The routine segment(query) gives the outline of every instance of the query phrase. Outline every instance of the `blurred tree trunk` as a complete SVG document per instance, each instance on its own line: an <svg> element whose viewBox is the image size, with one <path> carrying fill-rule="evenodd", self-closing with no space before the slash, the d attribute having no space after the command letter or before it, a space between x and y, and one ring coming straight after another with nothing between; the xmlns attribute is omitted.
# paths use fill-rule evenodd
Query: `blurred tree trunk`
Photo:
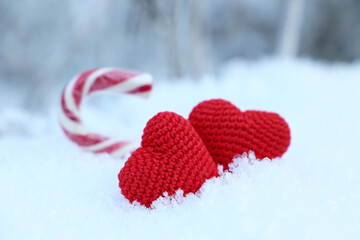
<svg viewBox="0 0 360 240"><path fill-rule="evenodd" d="M192 24L191 31L191 40L190 55L190 59L192 59L191 73L193 77L198 78L202 75L205 70L206 66L205 58L204 53L204 46L205 42L204 35L203 13L202 9L203 5L203 0L193 0L192 2L190 24Z"/></svg>
<svg viewBox="0 0 360 240"><path fill-rule="evenodd" d="M306 0L287 0L287 5L284 16L284 20L280 39L279 48L279 53L281 57L290 58L295 58L298 54L299 44L301 36L301 31L304 13L305 3Z"/></svg>
<svg viewBox="0 0 360 240"><path fill-rule="evenodd" d="M204 72L206 65L204 53L203 11L203 0L175 0L171 1L153 0L138 0L146 10L148 18L156 19L153 22L155 29L160 38L159 41L162 46L165 60L164 66L168 67L167 72L169 77L179 77L190 76L197 79Z"/></svg>

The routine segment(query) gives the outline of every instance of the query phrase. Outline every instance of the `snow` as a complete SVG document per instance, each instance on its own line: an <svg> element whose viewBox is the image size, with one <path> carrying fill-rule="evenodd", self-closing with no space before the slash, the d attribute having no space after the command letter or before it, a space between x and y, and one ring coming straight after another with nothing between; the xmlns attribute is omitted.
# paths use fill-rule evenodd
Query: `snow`
<svg viewBox="0 0 360 240"><path fill-rule="evenodd" d="M83 107L82 113L87 125L96 131L129 139L139 140L147 120L160 111L174 111L186 117L197 103L205 99L221 97L231 101L241 109L257 109L277 112L287 120L291 128L292 141L288 151L281 159L258 161L251 155L238 157L232 166L233 174L226 172L218 179L211 179L196 193L183 198L180 190L176 196L159 199L154 204L154 210L130 204L119 192L117 175L125 161L121 159L113 159L107 155L95 155L82 151L65 137L59 128L57 120L57 103L52 107L53 111L45 116L34 115L18 108L4 108L0 110L0 188L2 193L0 200L0 239L290 239L358 239L360 235L360 163L358 156L360 133L360 80L360 64L342 65L324 65L306 60L288 61L269 59L253 63L234 61L226 65L216 77L208 76L196 82L185 78L180 81L156 81L152 97L146 100L124 95L98 95L88 100ZM59 95L54 93L54 103Z"/></svg>

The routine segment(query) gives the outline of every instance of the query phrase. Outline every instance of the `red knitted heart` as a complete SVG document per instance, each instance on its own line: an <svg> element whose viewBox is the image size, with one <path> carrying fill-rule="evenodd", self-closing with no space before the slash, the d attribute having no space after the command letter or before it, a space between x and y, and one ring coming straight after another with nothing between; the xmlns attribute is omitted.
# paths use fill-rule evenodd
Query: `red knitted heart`
<svg viewBox="0 0 360 240"><path fill-rule="evenodd" d="M227 101L220 99L216 99L203 102L197 105L190 114L189 120L200 136L203 140L215 162L223 165L224 169L228 169L228 164L232 162L233 157L238 154L247 153L251 150L255 153L256 157L262 159L266 157L271 158L280 157L287 149L290 143L290 130L285 120L277 114L273 113L257 111L251 111L241 112L238 108Z"/></svg>
<svg viewBox="0 0 360 240"><path fill-rule="evenodd" d="M207 179L218 175L217 167L210 154L199 135L196 132L189 122L177 114L169 112L162 112L150 119L145 127L141 145L130 157L125 164L118 175L121 192L131 203L136 200L141 204L150 207L151 203L166 192L170 195L174 194L176 190L182 189L185 195L190 192L195 193Z"/></svg>

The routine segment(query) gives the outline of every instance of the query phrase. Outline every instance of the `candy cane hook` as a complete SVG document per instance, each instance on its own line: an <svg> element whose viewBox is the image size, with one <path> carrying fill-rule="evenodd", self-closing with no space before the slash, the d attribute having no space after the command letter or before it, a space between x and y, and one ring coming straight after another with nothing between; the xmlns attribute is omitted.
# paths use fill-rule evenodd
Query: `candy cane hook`
<svg viewBox="0 0 360 240"><path fill-rule="evenodd" d="M152 75L145 73L139 73L126 71L114 68L99 68L86 71L76 76L67 84L62 93L61 98L61 103L59 117L61 127L68 138L79 145L82 149L96 153L102 153L106 152L115 157L122 157L126 153L134 151L139 147L138 143L113 139L108 137L93 133L87 129L80 117L80 107L85 97L91 95L92 93L102 91L132 94L144 97L148 97L152 88Z"/></svg>

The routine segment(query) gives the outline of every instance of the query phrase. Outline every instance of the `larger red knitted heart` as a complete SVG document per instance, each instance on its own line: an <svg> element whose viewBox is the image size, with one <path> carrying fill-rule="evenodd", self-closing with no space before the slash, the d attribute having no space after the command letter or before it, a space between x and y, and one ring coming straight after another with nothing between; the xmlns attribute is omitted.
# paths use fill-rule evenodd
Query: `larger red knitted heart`
<svg viewBox="0 0 360 240"><path fill-rule="evenodd" d="M164 194L165 191L170 195L174 194L176 190L182 189L185 195L191 192L195 194L207 179L218 175L217 167L210 154L199 135L196 132L189 122L177 114L169 112L163 112L158 114L148 121L143 133L141 147L134 151L118 175L119 181L119 186L123 195L131 202L136 201L145 206L150 207L153 201Z"/></svg>
<svg viewBox="0 0 360 240"><path fill-rule="evenodd" d="M216 99L203 102L197 105L190 114L189 120L203 140L215 162L224 166L225 169L228 169L228 164L232 162L233 157L238 154L247 153L251 150L255 153L256 157L262 159L266 157L271 158L280 157L287 149L290 143L290 130L285 120L277 114L273 113L258 111L250 111L242 112L235 106L229 102L221 99Z"/></svg>

